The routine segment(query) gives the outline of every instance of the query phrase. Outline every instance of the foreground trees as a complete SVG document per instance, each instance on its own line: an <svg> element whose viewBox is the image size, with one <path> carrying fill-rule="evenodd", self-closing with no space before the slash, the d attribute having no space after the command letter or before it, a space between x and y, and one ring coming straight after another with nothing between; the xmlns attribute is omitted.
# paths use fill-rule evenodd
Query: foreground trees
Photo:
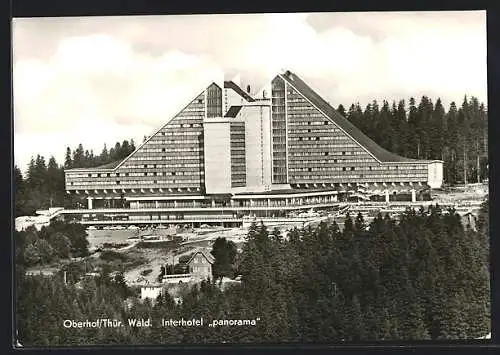
<svg viewBox="0 0 500 355"><path fill-rule="evenodd" d="M25 345L146 344L225 342L333 342L369 340L454 339L476 338L489 333L490 309L488 244L488 211L485 203L478 219L478 231L463 225L459 216L453 211L443 211L438 205L421 211L407 210L398 221L379 215L367 226L361 215L347 219L343 231L335 224L320 224L317 228L292 229L285 237L275 230L270 233L264 225L252 225L235 271L243 276L241 284L227 288L222 292L215 282L205 282L186 291L181 304L177 304L168 294L162 295L155 303L132 301L127 307L125 302L131 295L121 276L110 279L87 279L79 282L81 289L74 286L76 280L64 286L60 276L49 278L26 277L20 272L17 293L17 317L20 342ZM168 327L72 330L61 327L62 319L92 319L98 317L122 319L151 317L154 323L162 318L187 319L204 317L205 327ZM213 319L228 320L248 319L256 321L255 325L207 327ZM23 259L18 259L18 270L23 268Z"/></svg>
<svg viewBox="0 0 500 355"><path fill-rule="evenodd" d="M34 226L29 227L24 231L18 232L14 232L16 257L17 263L23 266L46 265L59 259L66 259L70 257L83 257L89 255L88 246L87 233L84 226L77 224L70 224L59 221L53 221L48 227L44 227L38 232Z"/></svg>
<svg viewBox="0 0 500 355"><path fill-rule="evenodd" d="M234 275L233 265L234 265L237 253L237 249L235 243L224 238L218 237L215 241L213 245L211 253L215 259L214 263L212 266L212 272L214 279L219 279L221 282L223 277L233 277Z"/></svg>

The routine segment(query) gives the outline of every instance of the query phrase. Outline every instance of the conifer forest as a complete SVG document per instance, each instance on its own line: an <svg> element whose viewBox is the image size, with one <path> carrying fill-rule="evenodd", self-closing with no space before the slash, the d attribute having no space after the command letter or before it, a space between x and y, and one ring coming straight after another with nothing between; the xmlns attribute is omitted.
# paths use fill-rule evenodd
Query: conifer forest
<svg viewBox="0 0 500 355"><path fill-rule="evenodd" d="M222 291L212 279L186 290L180 305L167 292L154 302L138 300L119 274L112 277L105 271L97 278L85 278L77 284L79 269L69 270L66 284L61 273L45 278L24 275L28 245L45 241L50 246L52 233L70 234L64 225L54 226L52 231L38 233L33 230L17 233L16 259L17 265L17 339L25 346L179 344L233 343L324 342L333 343L380 340L405 341L411 340L474 339L488 333L490 325L488 206L483 204L476 231L463 224L454 210L444 211L438 206L417 210L407 210L398 222L380 214L367 226L362 216L348 217L342 232L335 223L322 223L315 228L293 229L286 239L276 230L270 232L263 224L253 224L249 229L244 248L232 266L234 272L242 276L241 282ZM133 318L152 318L153 327L92 328L74 329L61 326L66 319L94 320L100 318L128 319ZM206 323L201 327L161 327L157 322L162 318L189 319L203 317ZM255 325L209 327L208 323L215 319L258 319ZM52 257L57 257L58 246L53 246Z"/></svg>

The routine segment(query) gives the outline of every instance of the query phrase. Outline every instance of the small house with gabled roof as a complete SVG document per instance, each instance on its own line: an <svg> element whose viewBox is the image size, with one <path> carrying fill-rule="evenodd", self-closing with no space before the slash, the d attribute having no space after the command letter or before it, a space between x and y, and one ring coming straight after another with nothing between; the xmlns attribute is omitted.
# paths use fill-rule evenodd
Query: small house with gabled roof
<svg viewBox="0 0 500 355"><path fill-rule="evenodd" d="M195 251L191 257L187 262L190 274L194 277L192 278L201 279L212 278L212 266L215 260L212 254L202 249L198 249L200 250Z"/></svg>

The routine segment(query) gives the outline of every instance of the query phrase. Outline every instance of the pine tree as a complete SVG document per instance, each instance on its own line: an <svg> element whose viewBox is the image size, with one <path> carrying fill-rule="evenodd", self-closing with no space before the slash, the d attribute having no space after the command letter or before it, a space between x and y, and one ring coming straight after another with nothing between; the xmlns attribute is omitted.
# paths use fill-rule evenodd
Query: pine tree
<svg viewBox="0 0 500 355"><path fill-rule="evenodd" d="M464 237L461 241L461 252L463 256L462 262L467 266L462 269L457 283L462 291L465 299L462 316L463 320L468 326L467 338L477 338L483 336L489 332L491 315L490 308L490 284L489 261L489 248L484 239L488 240L488 234L484 235L479 226L476 232L467 226Z"/></svg>
<svg viewBox="0 0 500 355"><path fill-rule="evenodd" d="M60 205L62 201L62 196L64 192L64 176L54 157L51 156L48 163L47 172L47 179L46 183L48 187L48 191L50 203L51 207L55 205Z"/></svg>
<svg viewBox="0 0 500 355"><path fill-rule="evenodd" d="M90 157L90 153L89 150L85 150L83 161L83 166L86 167L90 167L91 165Z"/></svg>
<svg viewBox="0 0 500 355"><path fill-rule="evenodd" d="M444 153L443 149L445 144L444 139L446 132L444 129L445 111L440 98L438 98L434 107L434 110L431 117L431 121L429 126L430 154L430 159L437 159L444 160Z"/></svg>
<svg viewBox="0 0 500 355"><path fill-rule="evenodd" d="M234 265L237 252L235 243L219 237L215 241L212 247L211 253L215 259L212 269L214 280L219 279L221 283L223 277L234 277L233 265Z"/></svg>
<svg viewBox="0 0 500 355"><path fill-rule="evenodd" d="M73 168L79 168L83 167L84 163L84 159L85 157L83 145L80 143L77 148L73 153Z"/></svg>
<svg viewBox="0 0 500 355"><path fill-rule="evenodd" d="M434 109L432 101L426 96L423 96L417 109L418 119L416 127L417 131L419 148L419 152L422 159L428 159L430 155L430 142L429 129L432 113Z"/></svg>
<svg viewBox="0 0 500 355"><path fill-rule="evenodd" d="M409 133L408 137L409 157L412 158L420 158L421 144L420 140L418 127L419 127L419 116L417 111L415 99L412 96L409 101L408 126Z"/></svg>
<svg viewBox="0 0 500 355"><path fill-rule="evenodd" d="M350 314L347 319L346 326L347 333L349 337L349 340L353 341L366 340L365 335L365 326L363 318L363 315L359 299L356 295L354 295L350 304L349 311L350 309Z"/></svg>
<svg viewBox="0 0 500 355"><path fill-rule="evenodd" d="M488 161L488 116L487 111L485 106L482 102L479 107L478 118L478 129L479 131L477 140L479 144L478 150L479 158L479 178L481 182L484 179L488 178L488 173L487 169Z"/></svg>
<svg viewBox="0 0 500 355"><path fill-rule="evenodd" d="M445 294L443 304L444 310L443 314L444 314L441 324L441 332L439 336L440 339L466 339L468 331L468 327L464 320L464 307L468 304L462 289L457 291L453 291Z"/></svg>
<svg viewBox="0 0 500 355"><path fill-rule="evenodd" d="M73 166L73 162L71 156L71 151L70 147L67 147L66 150L66 152L64 166L65 169L71 169Z"/></svg>
<svg viewBox="0 0 500 355"><path fill-rule="evenodd" d="M381 142L382 138L382 132L379 131L377 125L378 127L380 111L378 103L376 100L373 100L370 106L370 109L368 113L369 121L366 122L367 126L367 132L368 136L372 138L375 142Z"/></svg>
<svg viewBox="0 0 500 355"><path fill-rule="evenodd" d="M376 131L380 132L380 136L379 143L382 147L390 151L395 151L397 147L394 139L395 133L393 128L391 124L391 114L389 104L388 102L384 100L383 104L378 117L378 121L375 125Z"/></svg>
<svg viewBox="0 0 500 355"><path fill-rule="evenodd" d="M116 142L114 149L114 155L111 156L113 162L114 161L121 159L122 149L120 142Z"/></svg>
<svg viewBox="0 0 500 355"><path fill-rule="evenodd" d="M26 184L29 189L34 189L36 186L36 182L37 176L36 169L35 160L32 156L28 165L27 172Z"/></svg>
<svg viewBox="0 0 500 355"><path fill-rule="evenodd" d="M393 152L394 152L402 156L408 156L408 141L407 143L408 131L406 113L405 102L404 100L400 100L397 105L394 103L392 108L391 117L391 124L393 131Z"/></svg>
<svg viewBox="0 0 500 355"><path fill-rule="evenodd" d="M465 96L461 107L458 111L457 121L459 126L461 127L459 137L459 149L460 153L461 169L462 173L461 175L463 184L467 184L470 180L470 174L468 173L469 167L470 144L471 142L470 138L471 134L470 125L470 110L468 101L467 96Z"/></svg>
<svg viewBox="0 0 500 355"><path fill-rule="evenodd" d="M17 165L14 165L14 185L16 192L22 192L24 189L24 180L23 175L20 169Z"/></svg>
<svg viewBox="0 0 500 355"><path fill-rule="evenodd" d="M457 170L458 164L459 158L460 160L458 147L459 137L458 114L457 108L455 102L452 102L448 111L446 115L446 126L447 128L445 138L446 151L447 153L445 157L444 166L444 179L451 184L455 184L459 179Z"/></svg>
<svg viewBox="0 0 500 355"><path fill-rule="evenodd" d="M108 155L108 151L105 143L104 146L104 147L99 157L99 160L100 164L105 164L107 163L109 158Z"/></svg>
<svg viewBox="0 0 500 355"><path fill-rule="evenodd" d="M341 114L344 117L346 117L346 112L344 106L341 104L340 103L337 109L337 112Z"/></svg>
<svg viewBox="0 0 500 355"><path fill-rule="evenodd" d="M400 330L404 340L426 340L431 338L423 318L423 309L416 293L409 280L408 280L401 285L403 290L400 294L399 303L398 322L400 325Z"/></svg>
<svg viewBox="0 0 500 355"><path fill-rule="evenodd" d="M14 200L14 213L15 217L23 215L24 209L24 203L26 186L26 182L25 182L21 171L16 164L14 167L14 184L13 188L14 188L13 194Z"/></svg>

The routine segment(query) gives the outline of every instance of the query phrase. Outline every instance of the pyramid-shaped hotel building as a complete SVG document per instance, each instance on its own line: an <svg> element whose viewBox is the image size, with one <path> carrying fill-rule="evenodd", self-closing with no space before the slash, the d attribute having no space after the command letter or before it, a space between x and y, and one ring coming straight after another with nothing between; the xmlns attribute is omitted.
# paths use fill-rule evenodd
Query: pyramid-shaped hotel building
<svg viewBox="0 0 500 355"><path fill-rule="evenodd" d="M244 216L271 217L287 217L293 211L315 208L329 208L343 201L362 200L367 201L418 200L431 188L439 188L442 183L443 161L414 160L402 157L383 149L342 116L308 85L295 74L288 71L274 77L262 91L254 95L241 88L237 80L214 82L204 88L176 115L166 122L130 155L121 161L94 168L70 169L65 172L66 191L84 196L89 200L86 209L66 211L86 224L108 224L120 221L126 224L165 224L181 222L196 223L218 222L237 225ZM115 218L111 221L106 216L114 212Z"/></svg>

